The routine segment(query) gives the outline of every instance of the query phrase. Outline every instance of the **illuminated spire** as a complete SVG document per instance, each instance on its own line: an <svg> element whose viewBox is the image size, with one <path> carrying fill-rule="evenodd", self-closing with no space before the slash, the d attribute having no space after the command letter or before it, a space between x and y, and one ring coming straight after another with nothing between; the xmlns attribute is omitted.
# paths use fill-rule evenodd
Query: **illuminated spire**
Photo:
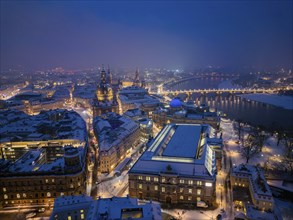
<svg viewBox="0 0 293 220"><path fill-rule="evenodd" d="M107 83L111 85L112 83L112 74L111 73L109 64L108 63L107 76Z"/></svg>
<svg viewBox="0 0 293 220"><path fill-rule="evenodd" d="M137 67L135 74L134 84L135 86L139 86L140 82L139 75L139 70Z"/></svg>
<svg viewBox="0 0 293 220"><path fill-rule="evenodd" d="M102 69L100 75L101 73L101 84L106 84L107 83L106 80L107 80L106 77L106 73L104 67L104 65L102 65Z"/></svg>

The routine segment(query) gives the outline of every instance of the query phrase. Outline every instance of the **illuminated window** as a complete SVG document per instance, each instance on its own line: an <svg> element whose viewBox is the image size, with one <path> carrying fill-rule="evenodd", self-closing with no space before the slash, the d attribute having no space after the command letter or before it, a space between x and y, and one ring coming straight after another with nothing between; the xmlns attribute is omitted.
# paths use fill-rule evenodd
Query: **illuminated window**
<svg viewBox="0 0 293 220"><path fill-rule="evenodd" d="M48 183L49 182L48 179L45 179L45 182Z"/></svg>
<svg viewBox="0 0 293 220"><path fill-rule="evenodd" d="M68 216L68 220L71 220L71 216Z"/></svg>
<svg viewBox="0 0 293 220"><path fill-rule="evenodd" d="M191 196L188 196L188 199L189 201L193 199L192 198Z"/></svg>
<svg viewBox="0 0 293 220"><path fill-rule="evenodd" d="M56 182L55 181L55 179L52 179L52 183Z"/></svg>
<svg viewBox="0 0 293 220"><path fill-rule="evenodd" d="M205 185L207 187L212 187L212 183L208 182L206 182Z"/></svg>
<svg viewBox="0 0 293 220"><path fill-rule="evenodd" d="M3 188L3 192L6 192L6 188L4 186Z"/></svg>
<svg viewBox="0 0 293 220"><path fill-rule="evenodd" d="M81 186L81 184L82 183L78 182L78 186Z"/></svg>
<svg viewBox="0 0 293 220"><path fill-rule="evenodd" d="M141 189L142 189L142 184L138 184L138 188Z"/></svg>
<svg viewBox="0 0 293 220"><path fill-rule="evenodd" d="M142 176L138 176L138 179L141 180L142 180Z"/></svg>
<svg viewBox="0 0 293 220"><path fill-rule="evenodd" d="M158 178L156 176L154 179L155 182L158 182Z"/></svg>
<svg viewBox="0 0 293 220"><path fill-rule="evenodd" d="M17 198L20 198L20 194L17 194Z"/></svg>
<svg viewBox="0 0 293 220"><path fill-rule="evenodd" d="M156 185L155 184L154 188L157 192L158 189L158 186Z"/></svg>
<svg viewBox="0 0 293 220"><path fill-rule="evenodd" d="M184 184L184 180L182 179L181 178L179 182L181 183L179 184Z"/></svg>
<svg viewBox="0 0 293 220"><path fill-rule="evenodd" d="M26 198L26 193L23 193L23 197Z"/></svg>
<svg viewBox="0 0 293 220"><path fill-rule="evenodd" d="M188 192L191 193L192 193L192 189L189 189Z"/></svg>
<svg viewBox="0 0 293 220"><path fill-rule="evenodd" d="M62 192L61 191L60 196L64 196L64 193Z"/></svg>
<svg viewBox="0 0 293 220"><path fill-rule="evenodd" d="M185 198L182 196L180 196L180 200L183 200Z"/></svg>
<svg viewBox="0 0 293 220"><path fill-rule="evenodd" d="M197 185L200 186L202 185L202 181L197 181Z"/></svg>
<svg viewBox="0 0 293 220"><path fill-rule="evenodd" d="M81 219L84 219L84 213L81 214Z"/></svg>
<svg viewBox="0 0 293 220"><path fill-rule="evenodd" d="M199 197L197 197L197 201L201 201L201 198Z"/></svg>
<svg viewBox="0 0 293 220"><path fill-rule="evenodd" d="M201 195L201 189L197 189L197 195Z"/></svg>
<svg viewBox="0 0 293 220"><path fill-rule="evenodd" d="M162 182L164 183L166 181L164 176L163 178L162 176Z"/></svg>
<svg viewBox="0 0 293 220"><path fill-rule="evenodd" d="M162 187L162 192L165 192L165 187Z"/></svg>
<svg viewBox="0 0 293 220"><path fill-rule="evenodd" d="M150 181L150 177L146 177L146 181Z"/></svg>
<svg viewBox="0 0 293 220"><path fill-rule="evenodd" d="M190 185L194 184L193 183L193 180L189 180L188 183Z"/></svg>
<svg viewBox="0 0 293 220"><path fill-rule="evenodd" d="M8 199L8 195L6 194L4 194L4 199Z"/></svg>
<svg viewBox="0 0 293 220"><path fill-rule="evenodd" d="M180 193L181 193L185 190L183 188L180 188Z"/></svg>
<svg viewBox="0 0 293 220"><path fill-rule="evenodd" d="M51 197L51 193L49 192L47 192L47 197Z"/></svg>
<svg viewBox="0 0 293 220"><path fill-rule="evenodd" d="M80 210L80 213L84 213L84 210Z"/></svg>

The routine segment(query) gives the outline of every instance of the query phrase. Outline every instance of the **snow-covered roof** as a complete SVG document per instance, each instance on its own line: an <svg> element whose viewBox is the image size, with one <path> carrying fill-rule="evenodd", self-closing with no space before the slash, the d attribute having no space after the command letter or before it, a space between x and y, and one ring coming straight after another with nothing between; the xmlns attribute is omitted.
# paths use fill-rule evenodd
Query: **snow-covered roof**
<svg viewBox="0 0 293 220"><path fill-rule="evenodd" d="M84 217L88 220L111 219L128 219L128 217L132 217L139 220L146 220L153 219L160 220L162 219L161 210L159 203L151 202L139 205L137 198L123 197L101 198L94 200L88 196L80 195L82 196L63 196L55 199L54 204L54 208L52 213L50 219L55 219L55 215L61 214L60 217L64 213L66 214L72 212L82 210L87 210Z"/></svg>
<svg viewBox="0 0 293 220"><path fill-rule="evenodd" d="M196 126L182 125L177 128L175 133L173 134L162 155L164 156L177 157L194 158L196 157L197 149L199 144L201 133L201 126Z"/></svg>
<svg viewBox="0 0 293 220"><path fill-rule="evenodd" d="M128 136L137 130L140 127L133 120L127 117L121 116L115 113L110 113L103 115L100 117L96 117L94 120L94 131L95 133L98 137L99 144L99 148L102 152L103 150L107 151L116 146L121 142Z"/></svg>
<svg viewBox="0 0 293 220"><path fill-rule="evenodd" d="M37 140L44 140L47 136L47 135L42 127L46 126L47 128L49 127L57 133L49 139L77 139L83 142L86 138L86 126L85 122L79 114L75 112L62 109L54 109L56 110L43 111L37 115L27 115L18 111L13 110L5 111L0 111L0 117L4 115L9 122L0 127L0 142L9 141L13 141L17 135L22 141ZM65 130L66 125L69 129Z"/></svg>
<svg viewBox="0 0 293 220"><path fill-rule="evenodd" d="M108 219L127 219L132 217L136 219L144 220L155 219L162 219L160 205L157 203L150 202L142 205L138 205L138 201L136 198L124 197L114 197L110 198L102 199L97 200L92 204L88 213L87 220L96 220L101 218L102 216Z"/></svg>
<svg viewBox="0 0 293 220"><path fill-rule="evenodd" d="M272 200L272 194L262 171L259 167L247 164L241 164L232 168L232 175L239 177L237 176L245 177L249 178L252 191L254 192L254 196L256 199L263 200Z"/></svg>
<svg viewBox="0 0 293 220"><path fill-rule="evenodd" d="M142 173L157 174L166 172L166 167L170 166L172 170L176 175L191 176L209 179L213 179L213 173L209 171L206 160L209 156L207 152L208 147L207 143L208 135L210 132L209 125L191 124L170 124L165 126L152 142L148 149L143 154L130 170L129 173ZM212 156L209 160L215 160Z"/></svg>

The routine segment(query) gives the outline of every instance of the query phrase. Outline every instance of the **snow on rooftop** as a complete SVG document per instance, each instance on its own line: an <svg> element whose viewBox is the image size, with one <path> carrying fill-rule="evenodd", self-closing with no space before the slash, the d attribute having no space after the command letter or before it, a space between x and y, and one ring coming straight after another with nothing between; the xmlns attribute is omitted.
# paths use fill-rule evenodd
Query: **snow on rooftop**
<svg viewBox="0 0 293 220"><path fill-rule="evenodd" d="M94 129L97 136L98 134L99 148L101 150L108 150L120 143L123 139L131 134L137 129L140 127L132 120L130 118L124 117L114 113L109 113L111 114L104 115L101 117L96 117L94 121Z"/></svg>
<svg viewBox="0 0 293 220"><path fill-rule="evenodd" d="M125 197L99 198L98 200L94 200L88 196L80 195L82 196L63 196L55 199L54 204L54 208L52 213L51 218L60 213L75 211L83 209L88 209L88 212L86 212L86 219L90 220L107 219L123 219L128 216L132 216L136 219L145 220L155 219L159 220L162 219L161 213L161 209L159 203L155 203L151 202L143 204L138 204L138 200L135 198Z"/></svg>
<svg viewBox="0 0 293 220"><path fill-rule="evenodd" d="M249 176L251 185L254 192L254 196L265 199L265 198L270 199L271 199L272 195L271 191L268 185L263 173L259 167L247 164L241 164L233 168L233 174L245 174ZM261 196L266 196L264 197Z"/></svg>
<svg viewBox="0 0 293 220"><path fill-rule="evenodd" d="M157 174L161 172L166 172L166 168L169 164L172 169L172 173L176 173L176 175L201 176L203 178L213 178L213 177L208 170L205 163L206 157L206 152L207 148L205 138L201 139L201 131L209 132L209 129L204 128L209 125L189 124L170 124L165 126L152 143L150 147L145 151L129 172L132 173L150 173ZM199 143L202 151L200 156L197 155Z"/></svg>
<svg viewBox="0 0 293 220"><path fill-rule="evenodd" d="M194 158L196 157L197 149L201 136L201 125L193 126L183 125L181 125L177 127L175 132L171 138L171 139L167 145L162 155L164 156L179 157Z"/></svg>

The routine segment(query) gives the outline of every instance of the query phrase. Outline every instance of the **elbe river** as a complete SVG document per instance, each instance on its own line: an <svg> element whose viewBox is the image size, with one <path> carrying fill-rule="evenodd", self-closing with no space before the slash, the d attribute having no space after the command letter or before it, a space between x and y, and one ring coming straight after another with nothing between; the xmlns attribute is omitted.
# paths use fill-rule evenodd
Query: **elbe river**
<svg viewBox="0 0 293 220"><path fill-rule="evenodd" d="M293 110L290 110L279 107L254 101L249 101L241 98L235 94L226 93L218 94L214 93L206 94L200 94L196 93L191 96L192 100L198 105L203 103L209 105L210 107L222 112L227 115L228 118L236 120L239 119L243 120L243 121L253 125L260 125L266 128L282 129L289 130L293 131ZM200 78L198 79L192 79L175 85L170 88L172 90L197 89L209 89L218 88L219 84L230 79L224 78Z"/></svg>

